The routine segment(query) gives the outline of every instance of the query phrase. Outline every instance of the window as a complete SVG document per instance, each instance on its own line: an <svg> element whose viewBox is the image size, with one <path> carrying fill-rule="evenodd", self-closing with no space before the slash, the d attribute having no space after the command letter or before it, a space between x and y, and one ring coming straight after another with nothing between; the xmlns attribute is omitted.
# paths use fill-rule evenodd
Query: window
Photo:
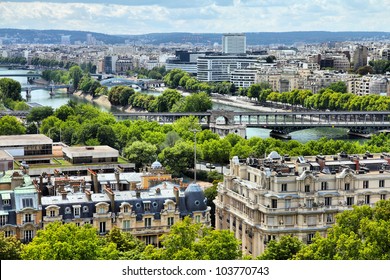
<svg viewBox="0 0 390 280"><path fill-rule="evenodd" d="M145 226L146 228L150 228L152 223L152 218L145 218Z"/></svg>
<svg viewBox="0 0 390 280"><path fill-rule="evenodd" d="M174 217L168 217L168 226L172 226L174 223Z"/></svg>
<svg viewBox="0 0 390 280"><path fill-rule="evenodd" d="M7 224L8 220L8 216L6 215L1 215L0 218L0 225L2 226Z"/></svg>
<svg viewBox="0 0 390 280"><path fill-rule="evenodd" d="M24 208L28 207L32 208L33 206L33 199L31 198L25 198L23 199L22 200L22 207Z"/></svg>
<svg viewBox="0 0 390 280"><path fill-rule="evenodd" d="M369 187L369 181L363 181L363 189L368 189Z"/></svg>
<svg viewBox="0 0 390 280"><path fill-rule="evenodd" d="M307 234L307 244L311 244L312 242L313 237L314 239L314 233L311 233Z"/></svg>
<svg viewBox="0 0 390 280"><path fill-rule="evenodd" d="M74 215L75 217L79 217L80 215L80 207L74 207Z"/></svg>
<svg viewBox="0 0 390 280"><path fill-rule="evenodd" d="M325 197L325 206L331 206L332 204L332 197Z"/></svg>
<svg viewBox="0 0 390 280"><path fill-rule="evenodd" d="M365 195L365 201L364 199L365 204L370 204L370 195Z"/></svg>
<svg viewBox="0 0 390 280"><path fill-rule="evenodd" d="M106 233L106 222L100 222L99 225L99 233L102 234Z"/></svg>
<svg viewBox="0 0 390 280"><path fill-rule="evenodd" d="M327 183L328 182L321 182L321 190L327 190L327 185L328 187Z"/></svg>
<svg viewBox="0 0 390 280"><path fill-rule="evenodd" d="M24 217L24 222L27 223L32 222L32 215L30 214L25 214Z"/></svg>
<svg viewBox="0 0 390 280"><path fill-rule="evenodd" d="M305 205L309 208L312 208L314 203L314 199L307 199L306 202L307 205Z"/></svg>
<svg viewBox="0 0 390 280"><path fill-rule="evenodd" d="M286 225L293 225L294 220L293 222L293 216L286 216L284 219L285 226Z"/></svg>
<svg viewBox="0 0 390 280"><path fill-rule="evenodd" d="M381 200L386 200L386 194L381 194L380 197Z"/></svg>
<svg viewBox="0 0 390 280"><path fill-rule="evenodd" d="M333 214L327 214L326 222L329 223L333 223Z"/></svg>
<svg viewBox="0 0 390 280"><path fill-rule="evenodd" d="M271 202L271 207L273 208L277 208L277 199L272 199Z"/></svg>
<svg viewBox="0 0 390 280"><path fill-rule="evenodd" d="M291 199L285 199L285 208L288 208L286 209L291 208Z"/></svg>
<svg viewBox="0 0 390 280"><path fill-rule="evenodd" d="M80 223L78 222L77 222L74 224L78 227L80 227Z"/></svg>
<svg viewBox="0 0 390 280"><path fill-rule="evenodd" d="M105 214L106 213L106 209L103 207L99 207L98 209L98 213L101 214Z"/></svg>
<svg viewBox="0 0 390 280"><path fill-rule="evenodd" d="M305 185L305 192L310 192L310 185Z"/></svg>
<svg viewBox="0 0 390 280"><path fill-rule="evenodd" d="M150 212L151 204L150 202L149 202L145 202L144 205L144 211L148 212L149 210Z"/></svg>
<svg viewBox="0 0 390 280"><path fill-rule="evenodd" d="M9 206L11 204L11 200L9 199L3 199L3 206Z"/></svg>
<svg viewBox="0 0 390 280"><path fill-rule="evenodd" d="M276 226L276 219L273 217L267 217L267 224L270 226Z"/></svg>
<svg viewBox="0 0 390 280"><path fill-rule="evenodd" d="M285 183L284 182L281 186L281 191L283 192L287 192L287 184Z"/></svg>
<svg viewBox="0 0 390 280"><path fill-rule="evenodd" d="M123 229L130 229L130 220L124 220L123 223Z"/></svg>
<svg viewBox="0 0 390 280"><path fill-rule="evenodd" d="M89 210L88 206L83 206L83 213L88 213Z"/></svg>
<svg viewBox="0 0 390 280"><path fill-rule="evenodd" d="M154 244L154 236L145 236L144 239L144 241L146 245L153 244Z"/></svg>
<svg viewBox="0 0 390 280"><path fill-rule="evenodd" d="M196 215L195 217L195 221L196 223L200 223L200 215Z"/></svg>
<svg viewBox="0 0 390 280"><path fill-rule="evenodd" d="M33 239L34 235L34 234L33 230L24 230L23 235L24 242L29 242Z"/></svg>
<svg viewBox="0 0 390 280"><path fill-rule="evenodd" d="M350 183L345 183L344 188L344 190L349 191L350 189Z"/></svg>
<svg viewBox="0 0 390 280"><path fill-rule="evenodd" d="M50 218L51 217L55 217L56 215L55 214L55 210L50 210L49 213Z"/></svg>
<svg viewBox="0 0 390 280"><path fill-rule="evenodd" d="M124 206L123 208L123 212L126 213L130 212L129 211L129 206Z"/></svg>
<svg viewBox="0 0 390 280"><path fill-rule="evenodd" d="M349 206L353 205L354 203L354 197L347 197L347 202L345 203Z"/></svg>
<svg viewBox="0 0 390 280"><path fill-rule="evenodd" d="M379 187L382 188L383 188L385 184L384 185L385 181L383 180L379 180Z"/></svg>
<svg viewBox="0 0 390 280"><path fill-rule="evenodd" d="M7 230L5 231L4 232L4 237L9 237L14 235L14 232L11 230Z"/></svg>

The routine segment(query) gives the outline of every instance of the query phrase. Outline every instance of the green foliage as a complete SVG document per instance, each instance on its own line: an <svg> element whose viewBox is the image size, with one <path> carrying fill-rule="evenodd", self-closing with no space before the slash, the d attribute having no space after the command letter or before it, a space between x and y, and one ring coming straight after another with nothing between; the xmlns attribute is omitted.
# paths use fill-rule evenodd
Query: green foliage
<svg viewBox="0 0 390 280"><path fill-rule="evenodd" d="M370 60L369 64L373 69L374 74L385 74L386 72L390 72L390 61L386 60Z"/></svg>
<svg viewBox="0 0 390 280"><path fill-rule="evenodd" d="M111 104L125 106L129 104L129 98L135 93L134 89L131 88L127 86L114 86L109 90L108 94L108 98Z"/></svg>
<svg viewBox="0 0 390 280"><path fill-rule="evenodd" d="M40 107L36 107L32 108L26 118L28 122L40 122L46 118L52 115L53 115L54 112L52 107L48 106L44 106Z"/></svg>
<svg viewBox="0 0 390 280"><path fill-rule="evenodd" d="M20 57L0 57L0 64L18 64L23 65L27 64L27 61L25 57L18 56Z"/></svg>
<svg viewBox="0 0 390 280"><path fill-rule="evenodd" d="M203 160L207 161L207 162L223 164L228 163L230 158L230 153L232 149L232 147L229 141L225 139L221 139L215 140L216 139L212 139L204 142L201 146L201 148L203 156Z"/></svg>
<svg viewBox="0 0 390 280"><path fill-rule="evenodd" d="M165 235L161 238L162 248L156 248L148 246L142 254L143 259L166 260L233 260L241 258L240 242L234 238L234 234L227 230L217 231L198 223L193 223L189 217L185 217L183 221L175 223L171 228L170 233Z"/></svg>
<svg viewBox="0 0 390 280"><path fill-rule="evenodd" d="M188 75L186 72L180 69L173 69L167 73L164 78L164 83L171 88L177 88L181 79L183 76Z"/></svg>
<svg viewBox="0 0 390 280"><path fill-rule="evenodd" d="M123 232L118 228L114 227L106 236L107 242L115 244L117 249L119 252L119 259L124 260L137 260L141 259L141 254L145 249L145 243L141 241L137 238L129 233Z"/></svg>
<svg viewBox="0 0 390 280"><path fill-rule="evenodd" d="M10 78L1 78L0 81L0 101L4 101L6 99L10 99L16 101L20 101L22 100L21 91L21 84L17 81L14 80Z"/></svg>
<svg viewBox="0 0 390 280"><path fill-rule="evenodd" d="M208 110L212 109L212 102L210 96L204 92L200 92L198 93L192 94L186 97L178 102L172 107L171 111L174 112L205 112Z"/></svg>
<svg viewBox="0 0 390 280"><path fill-rule="evenodd" d="M147 142L139 141L133 141L129 146L124 149L124 155L129 161L134 163L136 164L136 168L139 168L145 165L149 165L156 160L157 156L157 147L154 145Z"/></svg>
<svg viewBox="0 0 390 280"><path fill-rule="evenodd" d="M63 224L58 222L54 222L47 225L45 229L39 230L31 242L23 247L22 254L21 253L22 259L29 260L80 260L117 259L119 254L114 243L107 242L104 239L100 238L96 230L89 224L79 227L72 223Z"/></svg>
<svg viewBox="0 0 390 280"><path fill-rule="evenodd" d="M337 81L339 82L335 82L329 85L330 86L326 87L334 92L343 93L347 93L347 87L346 83L342 81Z"/></svg>
<svg viewBox="0 0 390 280"><path fill-rule="evenodd" d="M342 212L336 216L336 223L328 232L327 237L315 236L313 243L303 248L296 254L295 259L301 259L324 260L332 259L337 260L386 260L390 259L390 200L380 200L372 209L369 205L359 206L354 206L353 210Z"/></svg>
<svg viewBox="0 0 390 280"><path fill-rule="evenodd" d="M66 121L68 117L74 115L75 113L74 109L71 107L67 105L62 105L61 107L57 108L54 112L54 116L63 121Z"/></svg>
<svg viewBox="0 0 390 280"><path fill-rule="evenodd" d="M6 237L4 236L4 232L0 232L0 260L17 260L21 259L21 253L23 246L21 242L14 236Z"/></svg>
<svg viewBox="0 0 390 280"><path fill-rule="evenodd" d="M183 98L181 94L177 91L172 89L166 89L162 94L157 97L156 101L157 111L160 112L167 112L171 111L172 107Z"/></svg>
<svg viewBox="0 0 390 280"><path fill-rule="evenodd" d="M12 116L4 116L0 118L0 135L15 135L24 134L26 133L26 129L23 125L16 117Z"/></svg>
<svg viewBox="0 0 390 280"><path fill-rule="evenodd" d="M271 240L268 244L266 249L263 254L257 257L258 260L289 260L293 258L304 246L304 244L297 237L293 237L289 235L286 235L281 237L279 241Z"/></svg>
<svg viewBox="0 0 390 280"><path fill-rule="evenodd" d="M180 176L180 174L189 168L194 168L194 146L192 142L181 141L177 141L173 147L166 147L159 155L159 159L168 171L173 172L173 175Z"/></svg>
<svg viewBox="0 0 390 280"><path fill-rule="evenodd" d="M79 88L79 84L81 79L83 75L83 71L82 70L79 66L75 65L76 66L72 66L69 70L69 72L68 74L70 78L73 82L73 87L75 90Z"/></svg>

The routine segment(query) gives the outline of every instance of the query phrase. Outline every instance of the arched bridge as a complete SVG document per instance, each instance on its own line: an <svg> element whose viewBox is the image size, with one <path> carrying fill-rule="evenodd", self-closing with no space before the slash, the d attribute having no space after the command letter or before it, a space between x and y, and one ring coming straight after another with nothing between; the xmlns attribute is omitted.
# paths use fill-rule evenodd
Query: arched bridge
<svg viewBox="0 0 390 280"><path fill-rule="evenodd" d="M113 114L120 119L145 119L151 121L157 121L161 123L167 123L172 122L181 117L192 115L198 117L201 124L208 127L214 131L219 131L225 128L230 130L241 127L254 127L270 129L272 135L286 136L291 132L310 128L321 127L337 127L349 129L351 133L366 135L377 131L390 129L390 111L380 111L382 112L372 111L366 112L362 111L340 112L313 111L309 112L238 112L223 110L213 110L203 113L129 113Z"/></svg>

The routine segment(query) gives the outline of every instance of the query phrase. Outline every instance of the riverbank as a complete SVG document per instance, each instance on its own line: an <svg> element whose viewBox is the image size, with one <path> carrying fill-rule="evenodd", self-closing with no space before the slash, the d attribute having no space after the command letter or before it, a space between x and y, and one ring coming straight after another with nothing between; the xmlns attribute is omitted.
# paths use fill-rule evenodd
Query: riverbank
<svg viewBox="0 0 390 280"><path fill-rule="evenodd" d="M92 95L84 93L81 91L77 91L72 94L78 98L80 98L96 104L102 107L104 107L108 109L108 110L112 110L114 108L119 111L125 112L127 113L142 112L144 111L131 107L130 105L126 106L118 106L112 105L108 99L108 96L104 95L93 97Z"/></svg>

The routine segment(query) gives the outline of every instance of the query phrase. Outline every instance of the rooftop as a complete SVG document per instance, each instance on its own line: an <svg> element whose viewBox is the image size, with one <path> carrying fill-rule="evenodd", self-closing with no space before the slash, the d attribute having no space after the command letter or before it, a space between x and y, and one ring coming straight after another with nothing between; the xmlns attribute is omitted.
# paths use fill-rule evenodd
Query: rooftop
<svg viewBox="0 0 390 280"><path fill-rule="evenodd" d="M62 149L63 153L67 155L69 157L80 157L87 156L98 157L105 156L116 157L120 156L118 150L106 145L101 145L103 146L87 146L69 147L65 147Z"/></svg>
<svg viewBox="0 0 390 280"><path fill-rule="evenodd" d="M53 143L52 139L42 134L26 134L24 135L14 135L0 136L0 147L11 147L29 145L36 145L51 144Z"/></svg>

